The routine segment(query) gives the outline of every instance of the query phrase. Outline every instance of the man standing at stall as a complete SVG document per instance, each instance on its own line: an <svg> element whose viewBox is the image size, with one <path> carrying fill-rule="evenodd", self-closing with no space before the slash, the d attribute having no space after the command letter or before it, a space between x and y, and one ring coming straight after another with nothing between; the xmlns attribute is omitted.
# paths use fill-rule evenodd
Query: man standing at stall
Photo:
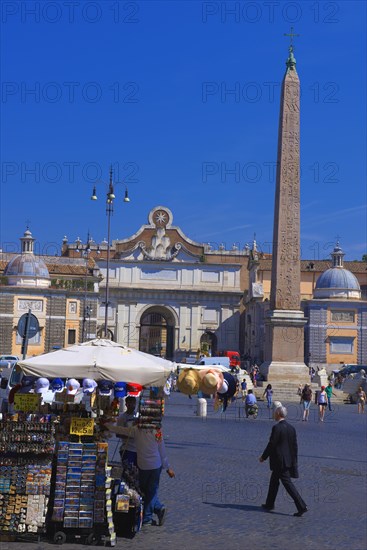
<svg viewBox="0 0 367 550"><path fill-rule="evenodd" d="M132 427L134 422L138 415L136 408L136 396L127 396L125 399L126 411L119 416L117 420L117 425L123 427ZM137 456L136 447L134 439L130 437L126 438L127 437L120 435L116 435L123 440L122 441L120 452L122 463L125 459L129 464L137 465Z"/></svg>
<svg viewBox="0 0 367 550"><path fill-rule="evenodd" d="M153 520L153 514L156 514L158 519L158 525L162 526L165 520L166 508L160 501L158 495L159 482L162 469L164 467L170 478L176 477L174 471L170 468L166 454L162 433L160 429L154 429L140 428L136 425L129 427L122 427L115 424L106 424L107 428L114 433L127 436L134 438L137 455L137 462L139 473L139 485L144 498L143 526L148 526L157 525L157 522Z"/></svg>

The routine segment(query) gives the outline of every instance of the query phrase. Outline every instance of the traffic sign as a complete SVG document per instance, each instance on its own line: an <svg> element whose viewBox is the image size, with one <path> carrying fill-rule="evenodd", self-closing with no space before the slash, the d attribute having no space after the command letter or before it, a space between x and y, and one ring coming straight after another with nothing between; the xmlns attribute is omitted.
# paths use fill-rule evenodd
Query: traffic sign
<svg viewBox="0 0 367 550"><path fill-rule="evenodd" d="M25 333L27 320L28 315L30 316L29 321L28 338L30 339L34 337L39 331L39 324L38 320L36 316L30 313L24 313L20 318L18 322L17 330L20 336L23 338L25 337Z"/></svg>

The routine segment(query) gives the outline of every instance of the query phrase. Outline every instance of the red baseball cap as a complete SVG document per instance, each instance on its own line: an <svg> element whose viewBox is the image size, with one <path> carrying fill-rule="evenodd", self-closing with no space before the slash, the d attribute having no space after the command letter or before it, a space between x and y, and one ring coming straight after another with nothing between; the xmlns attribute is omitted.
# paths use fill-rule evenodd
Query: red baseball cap
<svg viewBox="0 0 367 550"><path fill-rule="evenodd" d="M139 396L139 395L143 388L144 387L139 384L131 383L128 383L127 386L127 394L133 396Z"/></svg>

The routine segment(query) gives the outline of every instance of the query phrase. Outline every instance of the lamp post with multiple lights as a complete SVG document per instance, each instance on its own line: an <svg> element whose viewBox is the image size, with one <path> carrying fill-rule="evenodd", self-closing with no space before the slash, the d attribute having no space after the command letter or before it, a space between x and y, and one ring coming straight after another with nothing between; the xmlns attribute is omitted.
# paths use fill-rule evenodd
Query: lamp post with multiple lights
<svg viewBox="0 0 367 550"><path fill-rule="evenodd" d="M114 188L113 177L113 171L111 166L110 171L110 175L108 191L106 197L106 201L107 229L107 247L106 270L105 302L104 334L104 338L108 338L108 317L109 295L109 275L110 253L110 236L111 216L114 210L114 201L116 197L114 192ZM90 200L97 200L96 187L94 186L92 195ZM130 202L128 194L128 190L125 185L125 191L124 202Z"/></svg>

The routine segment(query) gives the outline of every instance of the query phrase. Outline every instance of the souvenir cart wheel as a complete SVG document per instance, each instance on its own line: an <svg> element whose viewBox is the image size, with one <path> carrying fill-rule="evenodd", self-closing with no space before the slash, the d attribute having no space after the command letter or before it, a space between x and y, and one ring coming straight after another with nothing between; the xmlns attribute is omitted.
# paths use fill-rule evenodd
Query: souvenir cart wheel
<svg viewBox="0 0 367 550"><path fill-rule="evenodd" d="M66 542L67 538L65 533L62 531L57 531L54 536L53 539L54 543L58 545L61 545Z"/></svg>
<svg viewBox="0 0 367 550"><path fill-rule="evenodd" d="M98 535L92 532L86 538L85 542L86 544L91 546L95 546L99 544L101 540L101 537Z"/></svg>

